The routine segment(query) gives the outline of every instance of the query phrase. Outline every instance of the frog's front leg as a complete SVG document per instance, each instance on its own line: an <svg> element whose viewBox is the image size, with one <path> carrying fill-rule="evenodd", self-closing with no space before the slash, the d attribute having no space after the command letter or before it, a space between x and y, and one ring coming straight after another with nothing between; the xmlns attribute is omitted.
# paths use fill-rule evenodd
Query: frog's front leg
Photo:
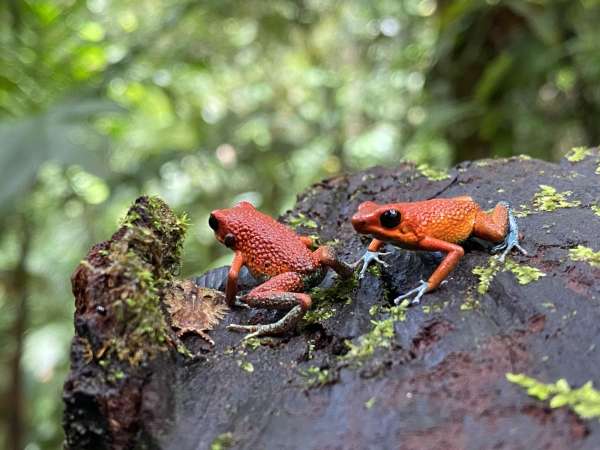
<svg viewBox="0 0 600 450"><path fill-rule="evenodd" d="M246 325L232 324L227 327L230 331L249 332L245 339L258 336L283 334L293 328L311 306L311 296L298 292L304 288L302 276L295 272L286 272L272 278L263 284L255 288L240 299L251 307L259 308L291 310L284 317L275 323L263 325Z"/></svg>
<svg viewBox="0 0 600 450"><path fill-rule="evenodd" d="M378 262L387 268L388 263L380 259L379 256L384 256L389 254L392 252L379 252L380 248L386 243L377 239L373 239L369 245L367 250L359 260L352 264L352 268L361 265L361 271L360 269L359 279L363 278L369 266L373 261Z"/></svg>
<svg viewBox="0 0 600 450"><path fill-rule="evenodd" d="M236 251L230 267L228 275L226 284L225 295L226 301L229 307L236 305L237 284L239 276L239 272L244 264L244 259L242 253L238 251Z"/></svg>
<svg viewBox="0 0 600 450"><path fill-rule="evenodd" d="M406 293L396 298L394 301L397 305L404 299L416 294L411 303L418 304L422 296L426 293L436 289L445 279L448 275L458 264L460 260L464 255L464 250L461 246L437 239L426 237L418 242L418 249L428 251L440 251L446 253L445 257L427 281L421 281L419 286Z"/></svg>

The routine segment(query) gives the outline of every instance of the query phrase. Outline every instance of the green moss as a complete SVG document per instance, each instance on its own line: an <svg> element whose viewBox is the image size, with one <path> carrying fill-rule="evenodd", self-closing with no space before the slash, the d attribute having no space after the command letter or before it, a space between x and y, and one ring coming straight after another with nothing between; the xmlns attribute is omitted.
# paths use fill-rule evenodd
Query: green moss
<svg viewBox="0 0 600 450"><path fill-rule="evenodd" d="M308 323L320 323L327 320L331 318L335 315L336 308L330 305L325 305L323 304L318 307L313 308L306 312L304 317L304 321Z"/></svg>
<svg viewBox="0 0 600 450"><path fill-rule="evenodd" d="M409 305L409 301L405 300L399 305L387 308L381 308L380 311L389 317L379 321L371 320L373 327L371 331L359 337L357 343L346 341L346 344L349 350L341 359L349 361L359 365L371 356L377 348L390 348L394 334L394 324L399 321L404 321L406 317L406 311Z"/></svg>
<svg viewBox="0 0 600 450"><path fill-rule="evenodd" d="M331 383L334 381L333 372L327 369L323 369L318 367L313 366L301 371L301 375L306 378L306 387L310 388L314 387L323 386Z"/></svg>
<svg viewBox="0 0 600 450"><path fill-rule="evenodd" d="M423 305L422 307L422 311L426 314L436 313L441 311L447 306L449 302L445 301L441 304L437 304Z"/></svg>
<svg viewBox="0 0 600 450"><path fill-rule="evenodd" d="M577 261L583 261L588 263L594 267L600 267L600 251L594 252L591 248L580 245L575 248L569 250L569 256L572 260Z"/></svg>
<svg viewBox="0 0 600 450"><path fill-rule="evenodd" d="M391 317L387 319L379 321L371 321L373 327L371 331L360 337L357 344L355 344L350 341L345 341L350 351L343 357L346 359L351 359L355 361L363 360L369 357L374 353L375 349L380 347L389 348L391 344L391 341L394 336L394 321Z"/></svg>
<svg viewBox="0 0 600 450"><path fill-rule="evenodd" d="M210 450L224 450L230 448L234 443L233 435L230 431L226 433L223 433L217 436L213 441L210 446Z"/></svg>
<svg viewBox="0 0 600 450"><path fill-rule="evenodd" d="M309 218L303 213L298 213L298 215L290 217L287 221L290 226L294 228L301 226L307 228L316 228L318 227L317 223L313 220Z"/></svg>
<svg viewBox="0 0 600 450"><path fill-rule="evenodd" d="M471 294L469 294L465 300L460 306L460 310L463 311L468 311L479 308L480 307L480 303L478 299L473 298Z"/></svg>
<svg viewBox="0 0 600 450"><path fill-rule="evenodd" d="M572 191L567 191L560 193L552 186L544 185L540 185L540 191L534 194L533 204L537 211L554 211L561 208L569 208L579 206L580 202L576 200L570 201L566 198L572 195Z"/></svg>
<svg viewBox="0 0 600 450"><path fill-rule="evenodd" d="M592 205L591 208L595 215L600 216L600 205Z"/></svg>
<svg viewBox="0 0 600 450"><path fill-rule="evenodd" d="M111 332L112 337L94 352L98 358L109 361L114 357L120 361L125 361L132 365L140 365L160 351L164 351L171 340L169 329L160 305L160 292L169 286L174 276L179 271L180 255L187 226L186 216L176 216L163 201L156 197L141 197L136 201L122 221L122 228L113 237L108 247L102 254L105 259L101 266L95 267L84 260L83 265L92 272L92 276L105 277L107 305L103 305L114 319Z"/></svg>
<svg viewBox="0 0 600 450"><path fill-rule="evenodd" d="M337 306L341 304L349 304L352 300L352 293L358 284L357 275L356 274L346 279L338 278L334 284L328 288L314 288L310 293L312 301L312 306L306 314L303 319L305 323L319 323L332 318L335 314Z"/></svg>
<svg viewBox="0 0 600 450"><path fill-rule="evenodd" d="M574 147L565 156L568 161L573 162L579 162L583 160L588 156L592 154L592 151L586 147Z"/></svg>
<svg viewBox="0 0 600 450"><path fill-rule="evenodd" d="M478 293L482 295L488 292L491 282L499 271L509 271L515 275L519 284L524 285L537 280L545 275L543 272L536 268L524 265L521 265L509 259L505 260L504 265L501 265L497 256L489 257L489 262L487 267L479 266L475 267L471 272L479 278L479 282L477 288Z"/></svg>
<svg viewBox="0 0 600 450"><path fill-rule="evenodd" d="M518 385L527 391L528 395L543 401L548 400L550 408L558 408L563 406L567 406L582 418L587 419L600 418L600 392L594 389L592 381L589 381L579 388L573 389L565 379L560 379L554 383L550 384L545 384L535 379L522 374L506 373L507 380Z"/></svg>
<svg viewBox="0 0 600 450"><path fill-rule="evenodd" d="M380 265L376 264L373 264L368 267L367 271L377 278L380 278L382 274L381 268Z"/></svg>
<svg viewBox="0 0 600 450"><path fill-rule="evenodd" d="M520 206L519 204L519 209L515 209L514 208L513 213L515 217L522 218L527 216L533 213L533 212L527 205L523 204L521 204Z"/></svg>
<svg viewBox="0 0 600 450"><path fill-rule="evenodd" d="M241 344L245 347L243 348L248 348L253 351L260 347L261 345L261 341L258 337L253 337L248 339L243 340Z"/></svg>
<svg viewBox="0 0 600 450"><path fill-rule="evenodd" d="M365 402L365 404L364 404L366 409L372 409L376 402L376 397L371 397L370 399Z"/></svg>
<svg viewBox="0 0 600 450"><path fill-rule="evenodd" d="M478 293L482 295L488 292L491 282L494 278L499 269L499 262L497 258L491 257L493 258L489 258L489 263L487 267L479 266L473 268L472 273L479 278L479 282L477 288Z"/></svg>
<svg viewBox="0 0 600 450"><path fill-rule="evenodd" d="M422 164L416 167L418 172L422 175L430 180L435 181L439 181L449 179L450 175L448 174L447 170L443 169L437 169L433 168L426 164Z"/></svg>
<svg viewBox="0 0 600 450"><path fill-rule="evenodd" d="M528 284L532 282L537 280L546 274L536 268L529 266L524 265L520 265L511 260L506 260L504 266L505 270L512 272L516 277L519 284L523 285Z"/></svg>
<svg viewBox="0 0 600 450"><path fill-rule="evenodd" d="M600 163L599 163L595 171L595 174L599 174L600 176Z"/></svg>
<svg viewBox="0 0 600 450"><path fill-rule="evenodd" d="M243 361L239 360L238 362L238 366L244 371L248 373L253 373L254 371L254 367L252 363L248 361Z"/></svg>

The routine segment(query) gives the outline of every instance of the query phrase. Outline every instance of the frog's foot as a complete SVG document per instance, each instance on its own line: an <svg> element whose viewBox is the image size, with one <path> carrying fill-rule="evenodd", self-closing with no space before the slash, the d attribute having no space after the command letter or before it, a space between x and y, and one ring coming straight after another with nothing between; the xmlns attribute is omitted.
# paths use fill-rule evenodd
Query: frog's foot
<svg viewBox="0 0 600 450"><path fill-rule="evenodd" d="M503 242L491 248L491 254L502 252L499 258L500 262L503 262L507 254L514 248L521 252L523 255L528 256L527 250L520 246L518 225L511 208L507 202L498 203L506 207L508 211L508 222L509 228Z"/></svg>
<svg viewBox="0 0 600 450"><path fill-rule="evenodd" d="M362 264L361 269L359 275L359 279L363 278L369 266L373 261L377 262L381 264L385 267L389 267L389 264L378 257L385 256L391 254L391 252L375 252L367 250L363 256L359 260L352 264L351 263L351 267L355 268L361 264Z"/></svg>
<svg viewBox="0 0 600 450"><path fill-rule="evenodd" d="M293 328L296 323L304 316L305 312L301 306L295 306L280 320L271 324L259 325L247 325L231 324L226 328L230 331L245 333L249 333L242 339L245 340L255 337L278 335L286 332Z"/></svg>
<svg viewBox="0 0 600 450"><path fill-rule="evenodd" d="M236 296L235 302L234 302L233 306L242 308L246 309L250 309L250 306L242 301L241 302L241 297L243 296Z"/></svg>
<svg viewBox="0 0 600 450"><path fill-rule="evenodd" d="M419 286L400 296L395 299L394 302L397 306L405 299L410 297L414 294L416 294L414 298L410 301L412 305L418 305L422 296L429 290L429 283L421 279Z"/></svg>

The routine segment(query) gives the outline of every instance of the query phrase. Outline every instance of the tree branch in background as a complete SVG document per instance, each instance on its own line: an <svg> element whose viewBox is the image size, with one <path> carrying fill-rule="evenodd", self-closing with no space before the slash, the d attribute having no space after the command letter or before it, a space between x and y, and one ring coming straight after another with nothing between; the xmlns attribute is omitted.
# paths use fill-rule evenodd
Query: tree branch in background
<svg viewBox="0 0 600 450"><path fill-rule="evenodd" d="M8 8L11 19L11 27L13 31L15 40L18 35L20 34L22 22L21 13L19 4L19 0L8 0Z"/></svg>
<svg viewBox="0 0 600 450"><path fill-rule="evenodd" d="M23 375L21 365L21 358L24 347L24 335L27 327L29 286L28 282L27 261L30 250L30 245L32 233L29 220L23 213L20 218L21 226L21 236L19 258L14 270L12 283L9 284L11 291L11 296L17 300L15 320L12 329L12 334L15 340L13 354L10 360L10 382L8 390L7 399L12 411L8 418L7 448L11 450L22 450L23 446L24 425L25 419L23 387Z"/></svg>

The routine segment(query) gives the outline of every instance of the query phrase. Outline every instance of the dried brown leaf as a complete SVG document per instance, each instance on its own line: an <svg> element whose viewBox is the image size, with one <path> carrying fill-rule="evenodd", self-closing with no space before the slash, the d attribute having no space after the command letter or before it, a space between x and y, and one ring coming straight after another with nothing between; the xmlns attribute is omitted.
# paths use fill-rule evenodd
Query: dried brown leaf
<svg viewBox="0 0 600 450"><path fill-rule="evenodd" d="M225 302L224 295L221 291L200 287L190 280L184 280L176 283L165 296L165 302L171 321L171 326L180 338L189 333L197 335L214 346L214 342L205 331L214 329L227 312L228 308Z"/></svg>

